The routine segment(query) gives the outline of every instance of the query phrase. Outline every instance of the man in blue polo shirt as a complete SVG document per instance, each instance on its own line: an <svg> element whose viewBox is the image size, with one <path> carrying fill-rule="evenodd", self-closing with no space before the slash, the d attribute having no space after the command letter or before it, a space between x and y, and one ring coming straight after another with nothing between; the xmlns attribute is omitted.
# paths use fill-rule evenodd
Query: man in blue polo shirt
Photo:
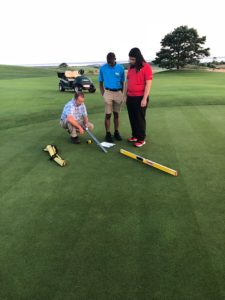
<svg viewBox="0 0 225 300"><path fill-rule="evenodd" d="M123 65L116 64L116 58L114 53L111 52L107 54L107 64L102 65L99 72L99 78L98 78L100 90L105 102L105 125L106 133L105 140L108 142L114 142L110 130L110 120L112 112L114 116L114 138L120 141L122 139L119 132L119 115L121 107L123 100L123 90L125 78Z"/></svg>

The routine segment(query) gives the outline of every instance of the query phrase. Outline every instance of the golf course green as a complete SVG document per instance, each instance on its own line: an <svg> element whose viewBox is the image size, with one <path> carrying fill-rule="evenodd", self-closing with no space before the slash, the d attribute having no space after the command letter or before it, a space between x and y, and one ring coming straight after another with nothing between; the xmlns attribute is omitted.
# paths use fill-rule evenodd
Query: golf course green
<svg viewBox="0 0 225 300"><path fill-rule="evenodd" d="M154 75L150 102L147 112L147 137L145 146L139 149L125 142L131 133L126 108L122 108L120 129L123 140L104 153L94 143L87 144L88 135L81 136L81 145L71 144L67 132L59 127L59 120L64 104L72 98L73 92L59 92L57 75L55 69L6 66L0 66L0 208L0 300L9 300L171 300L225 300L225 99L225 74L202 71L173 71L161 72ZM102 142L104 138L104 104L98 88L97 75L91 75L98 90L93 94L85 93L89 119L95 126L93 133ZM122 148L179 171L178 178L124 156L118 152ZM49 144L54 144L58 147L60 156L68 162L63 168L49 160L49 155L42 149Z"/></svg>

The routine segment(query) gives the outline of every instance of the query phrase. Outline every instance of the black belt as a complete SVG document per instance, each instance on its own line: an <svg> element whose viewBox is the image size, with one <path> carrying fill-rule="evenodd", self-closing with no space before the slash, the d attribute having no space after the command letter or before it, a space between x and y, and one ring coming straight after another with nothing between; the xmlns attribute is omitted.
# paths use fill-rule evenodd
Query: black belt
<svg viewBox="0 0 225 300"><path fill-rule="evenodd" d="M115 89L105 88L105 90L113 91L114 92L121 91L123 89Z"/></svg>

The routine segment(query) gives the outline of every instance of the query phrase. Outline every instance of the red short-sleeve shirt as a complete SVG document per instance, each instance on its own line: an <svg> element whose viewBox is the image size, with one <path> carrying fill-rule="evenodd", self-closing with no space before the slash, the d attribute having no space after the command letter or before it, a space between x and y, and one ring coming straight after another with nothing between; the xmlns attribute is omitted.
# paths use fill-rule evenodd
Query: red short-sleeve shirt
<svg viewBox="0 0 225 300"><path fill-rule="evenodd" d="M135 68L130 68L128 69L127 78L127 95L130 96L143 96L145 88L146 80L152 80L152 70L151 66L147 63L144 63L142 68L141 68L139 72L137 72Z"/></svg>

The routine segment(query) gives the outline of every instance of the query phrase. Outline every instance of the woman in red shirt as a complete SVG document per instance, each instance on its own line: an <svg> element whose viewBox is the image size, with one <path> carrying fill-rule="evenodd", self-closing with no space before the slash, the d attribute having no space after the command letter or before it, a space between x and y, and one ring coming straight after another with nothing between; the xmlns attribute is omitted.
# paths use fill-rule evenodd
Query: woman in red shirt
<svg viewBox="0 0 225 300"><path fill-rule="evenodd" d="M142 147L145 143L146 131L146 118L145 120L146 111L149 99L149 95L151 87L152 81L152 71L151 67L145 60L141 52L138 48L132 48L129 53L129 58L130 66L128 70L127 79L127 98L126 103L130 122L132 133L132 137L127 140L130 142L134 142L134 146L138 147Z"/></svg>

